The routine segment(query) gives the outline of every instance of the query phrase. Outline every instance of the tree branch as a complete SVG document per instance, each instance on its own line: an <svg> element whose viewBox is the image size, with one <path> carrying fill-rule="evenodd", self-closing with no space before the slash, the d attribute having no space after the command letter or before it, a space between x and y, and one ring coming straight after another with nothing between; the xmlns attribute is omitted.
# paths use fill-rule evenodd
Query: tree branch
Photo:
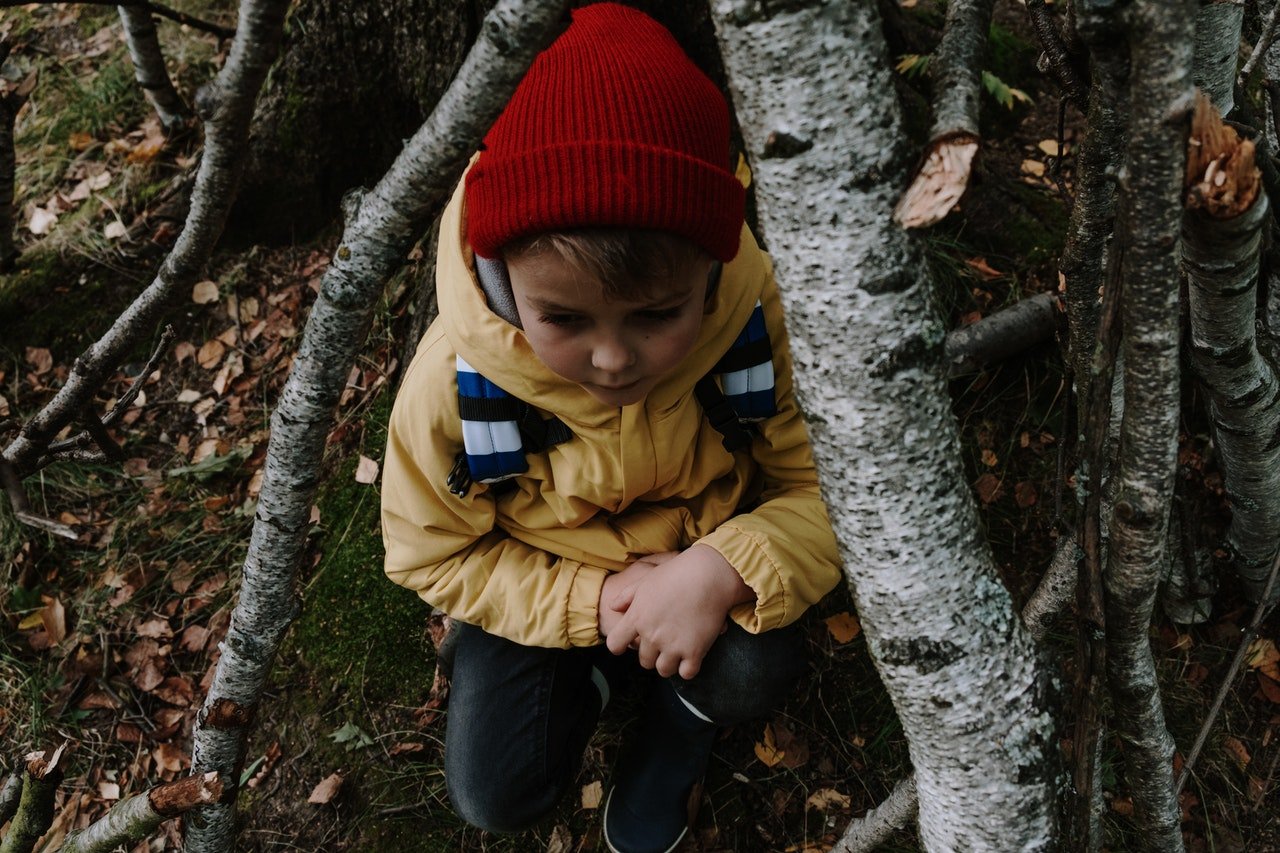
<svg viewBox="0 0 1280 853"><path fill-rule="evenodd" d="M1026 6L1034 29L1040 42L1050 70L1066 97L1070 100L1081 110L1085 109L1087 101L1086 92L1081 73L1076 64L1076 60L1067 49L1065 42L1054 21L1045 0L1027 0Z"/></svg>
<svg viewBox="0 0 1280 853"><path fill-rule="evenodd" d="M9 821L17 810L22 790L22 776L17 773L12 773L7 776L3 785L0 789L0 826Z"/></svg>
<svg viewBox="0 0 1280 853"><path fill-rule="evenodd" d="M1009 357L1051 337L1057 326L1062 304L1056 292L1045 292L1023 299L971 325L951 332L946 338L945 355L950 377L976 372L990 362Z"/></svg>
<svg viewBox="0 0 1280 853"><path fill-rule="evenodd" d="M58 765L65 745L59 747L47 761L43 751L30 754L26 758L25 774L19 803L10 823L10 828L0 843L0 853L31 853L39 839L48 829L54 817L54 798L63 773Z"/></svg>
<svg viewBox="0 0 1280 853"><path fill-rule="evenodd" d="M426 122L408 143L376 187L362 197L349 194L348 221L333 262L322 278L319 298L311 310L298 354L272 419L264 478L239 595L215 674L194 732L193 767L199 771L216 770L231 782L222 803L197 809L188 822L185 850L194 853L229 850L234 840L234 786L245 748L249 717L258 704L275 653L298 607L293 584L305 545L310 509L318 483L325 444L350 367L366 336L377 301L387 281L419 237L537 53L552 40L565 7L561 0L504 0L486 16L479 37L454 80Z"/></svg>
<svg viewBox="0 0 1280 853"><path fill-rule="evenodd" d="M164 821L183 814L198 805L216 802L222 795L223 785L215 771L199 775L193 775L154 787L142 794L120 801L104 815L86 828L69 833L58 853L110 853L123 845L131 845L146 837Z"/></svg>
<svg viewBox="0 0 1280 853"><path fill-rule="evenodd" d="M1196 14L1194 41L1193 79L1195 83L1209 98L1222 115L1231 114L1234 106L1234 92L1244 13L1244 3L1218 2L1202 5Z"/></svg>
<svg viewBox="0 0 1280 853"><path fill-rule="evenodd" d="M20 433L3 451L3 458L23 477L33 471L55 435L86 408L109 373L154 326L176 295L188 291L205 265L222 230L247 158L245 154L254 102L277 51L287 0L248 0L241 5L242 24L221 73L200 97L206 137L189 216L175 245L153 281L115 321L109 331L78 357L65 384L42 410L26 422Z"/></svg>
<svg viewBox="0 0 1280 853"><path fill-rule="evenodd" d="M895 209L894 218L906 228L926 227L940 221L957 203L966 189L980 138L978 122L981 86L981 63L993 13L994 0L953 0L947 4L943 35L929 68L932 84L933 122L926 156L915 178Z"/></svg>
<svg viewBox="0 0 1280 853"><path fill-rule="evenodd" d="M1149 638L1151 619L1168 531L1176 463L1179 392L1179 317L1176 246L1181 222L1181 200L1193 103L1192 62L1196 0L1172 4L1143 0L1131 6L1130 42L1133 80L1132 121L1126 160L1127 179L1118 228L1124 235L1122 314L1123 327L1124 411L1121 423L1117 497L1112 510L1105 572L1107 668L1115 728L1124 743L1126 774L1144 850L1176 853L1184 849L1171 770L1174 745L1165 725Z"/></svg>
<svg viewBox="0 0 1280 853"><path fill-rule="evenodd" d="M1270 220L1267 194L1261 192L1261 177L1254 165L1254 146L1225 124L1202 96L1197 103L1186 170L1187 210L1182 223L1183 252L1190 307L1190 366L1206 393L1212 432L1232 510L1228 540L1248 596L1256 600L1264 586L1276 541L1280 539L1280 442L1280 374L1257 349L1257 285L1264 228Z"/></svg>
<svg viewBox="0 0 1280 853"><path fill-rule="evenodd" d="M184 125L190 116L189 109L174 87L166 68L154 21L149 10L119 4L118 13L126 33L126 41L135 72L135 79L156 111L165 130L174 130Z"/></svg>
<svg viewBox="0 0 1280 853"><path fill-rule="evenodd" d="M34 89L37 77L33 71L20 83L13 87L0 82L4 88L0 96L0 273L7 272L14 268L18 254L14 238L15 219L14 200L16 165L14 130L17 115ZM9 40L0 40L0 64L8 57L12 46Z"/></svg>

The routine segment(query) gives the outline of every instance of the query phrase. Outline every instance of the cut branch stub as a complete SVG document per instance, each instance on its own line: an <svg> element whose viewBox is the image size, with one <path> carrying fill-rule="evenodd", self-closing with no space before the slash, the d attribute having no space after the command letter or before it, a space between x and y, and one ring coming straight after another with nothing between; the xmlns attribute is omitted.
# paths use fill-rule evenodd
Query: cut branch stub
<svg viewBox="0 0 1280 853"><path fill-rule="evenodd" d="M932 225L944 218L957 204L966 190L979 143L977 138L969 135L958 135L932 144L916 176L894 210L894 220L905 228L920 228Z"/></svg>
<svg viewBox="0 0 1280 853"><path fill-rule="evenodd" d="M1227 219L1240 215L1252 205L1261 188L1261 173L1255 163L1255 146L1251 140L1241 138L1235 129L1225 123L1217 109L1206 95L1198 90L1187 154L1186 181L1187 194L1186 207L1192 210L1202 210L1214 218Z"/></svg>

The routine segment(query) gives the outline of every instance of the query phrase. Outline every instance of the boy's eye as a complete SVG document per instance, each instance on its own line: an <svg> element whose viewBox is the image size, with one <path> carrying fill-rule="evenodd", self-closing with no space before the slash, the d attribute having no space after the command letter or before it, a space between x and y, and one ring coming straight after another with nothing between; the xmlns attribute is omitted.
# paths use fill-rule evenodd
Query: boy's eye
<svg viewBox="0 0 1280 853"><path fill-rule="evenodd" d="M680 306L657 310L640 311L640 317L645 320L649 321L658 322L674 319L678 317L680 313Z"/></svg>
<svg viewBox="0 0 1280 853"><path fill-rule="evenodd" d="M565 314L544 314L539 317L541 323L557 326L569 326L579 322L581 318L577 315Z"/></svg>

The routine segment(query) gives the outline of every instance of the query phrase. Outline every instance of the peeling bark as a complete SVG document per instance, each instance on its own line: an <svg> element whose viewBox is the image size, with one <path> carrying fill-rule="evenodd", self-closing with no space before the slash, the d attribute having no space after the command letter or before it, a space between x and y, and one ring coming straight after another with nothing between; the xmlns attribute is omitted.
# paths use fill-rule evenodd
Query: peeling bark
<svg viewBox="0 0 1280 853"><path fill-rule="evenodd" d="M1182 222L1183 264L1188 279L1190 308L1190 366L1207 394L1213 435L1232 509L1228 540L1247 594L1256 601L1261 593L1280 534L1280 378L1275 367L1258 350L1256 335L1256 291L1264 226L1270 221L1268 199L1259 189L1259 174L1253 163L1253 147L1208 110L1197 110L1188 160L1188 210Z"/></svg>
<svg viewBox="0 0 1280 853"><path fill-rule="evenodd" d="M22 777L14 772L7 777L2 788L0 788L0 826L10 820L17 809L22 789Z"/></svg>
<svg viewBox="0 0 1280 853"><path fill-rule="evenodd" d="M1046 850L1054 844L1054 726L1033 646L995 572L961 468L957 430L946 393L942 348L944 335L917 247L892 222L892 206L904 168L899 116L875 5L867 3L788 2L783 9L742 0L716 0L713 12L756 181L761 226L775 261L788 320L797 381L824 492L874 658L906 732L919 790L921 838L927 850L1001 849ZM783 134L802 142L787 156L765 157L768 139ZM928 488L910 488L928 471Z"/></svg>
<svg viewBox="0 0 1280 853"><path fill-rule="evenodd" d="M1234 107L1234 91L1244 15L1244 3L1231 0L1221 0L1203 5L1196 14L1195 27L1193 78L1196 86L1205 92L1222 115L1229 115Z"/></svg>
<svg viewBox="0 0 1280 853"><path fill-rule="evenodd" d="M994 0L952 0L947 5L943 35L931 63L933 120L928 151L921 168L894 212L895 220L907 228L927 227L943 219L961 198L968 184L973 160L979 146L979 110L981 87L981 63L992 18Z"/></svg>
<svg viewBox="0 0 1280 853"><path fill-rule="evenodd" d="M199 804L215 802L221 797L223 787L217 773L209 773L191 776L155 787L144 793L120 801L98 820L83 829L68 834L58 853L110 853L123 845L131 845L147 836L166 820L183 814Z"/></svg>
<svg viewBox="0 0 1280 853"><path fill-rule="evenodd" d="M164 127L169 130L181 127L189 117L189 111L174 87L167 71L156 31L155 21L148 10L121 5L117 10L125 31L127 44L135 72L135 78L156 111Z"/></svg>
<svg viewBox="0 0 1280 853"><path fill-rule="evenodd" d="M1124 400L1116 501L1112 511L1105 573L1107 669L1115 728L1124 743L1126 773L1144 850L1174 853L1183 849L1172 771L1174 744L1166 729L1148 634L1167 535L1175 474L1179 395L1179 327L1176 247L1181 219L1181 198L1193 98L1191 74L1195 0L1171 4L1144 0L1131 6L1132 105L1130 134L1118 229L1125 242L1121 273L1125 282L1121 302L1124 363Z"/></svg>
<svg viewBox="0 0 1280 853"><path fill-rule="evenodd" d="M347 226L307 321L299 352L273 416L264 477L237 604L194 735L193 770L216 770L232 782L222 803L196 809L188 820L186 850L190 853L230 850L234 840L234 785L244 753L249 722L243 715L257 706L277 649L298 608L294 585L305 544L310 509L319 481L324 448L348 372L367 334L378 296L434 213L538 51L551 42L564 7L562 2L509 0L496 6L482 23L481 34L453 84L377 186L362 197L350 195Z"/></svg>
<svg viewBox="0 0 1280 853"><path fill-rule="evenodd" d="M1077 156L1076 193L1060 263L1060 274L1064 285L1069 329L1069 363L1074 377L1077 400L1089 400L1089 382L1100 309L1106 247L1114 222L1117 177L1125 144L1126 124L1123 101L1127 94L1128 58L1123 41L1117 38L1119 26L1115 13L1108 11L1080 15L1079 33L1091 50L1092 76L1088 97L1085 132ZM1082 427L1085 405L1081 405L1077 427Z"/></svg>
<svg viewBox="0 0 1280 853"><path fill-rule="evenodd" d="M62 777L59 761L64 748L60 746L48 760L44 751L28 755L18 806L12 817L8 831L0 842L0 853L31 853L38 841L49 828L54 816L54 801L57 789Z"/></svg>

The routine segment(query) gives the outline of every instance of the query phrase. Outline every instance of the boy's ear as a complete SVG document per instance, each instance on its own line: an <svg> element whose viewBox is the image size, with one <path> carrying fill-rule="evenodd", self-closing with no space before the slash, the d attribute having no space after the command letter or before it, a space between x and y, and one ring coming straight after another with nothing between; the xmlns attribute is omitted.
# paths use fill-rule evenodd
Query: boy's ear
<svg viewBox="0 0 1280 853"><path fill-rule="evenodd" d="M710 314L713 310L714 300L718 291L723 265L719 260L713 261L708 274L708 279L704 303L704 314Z"/></svg>

